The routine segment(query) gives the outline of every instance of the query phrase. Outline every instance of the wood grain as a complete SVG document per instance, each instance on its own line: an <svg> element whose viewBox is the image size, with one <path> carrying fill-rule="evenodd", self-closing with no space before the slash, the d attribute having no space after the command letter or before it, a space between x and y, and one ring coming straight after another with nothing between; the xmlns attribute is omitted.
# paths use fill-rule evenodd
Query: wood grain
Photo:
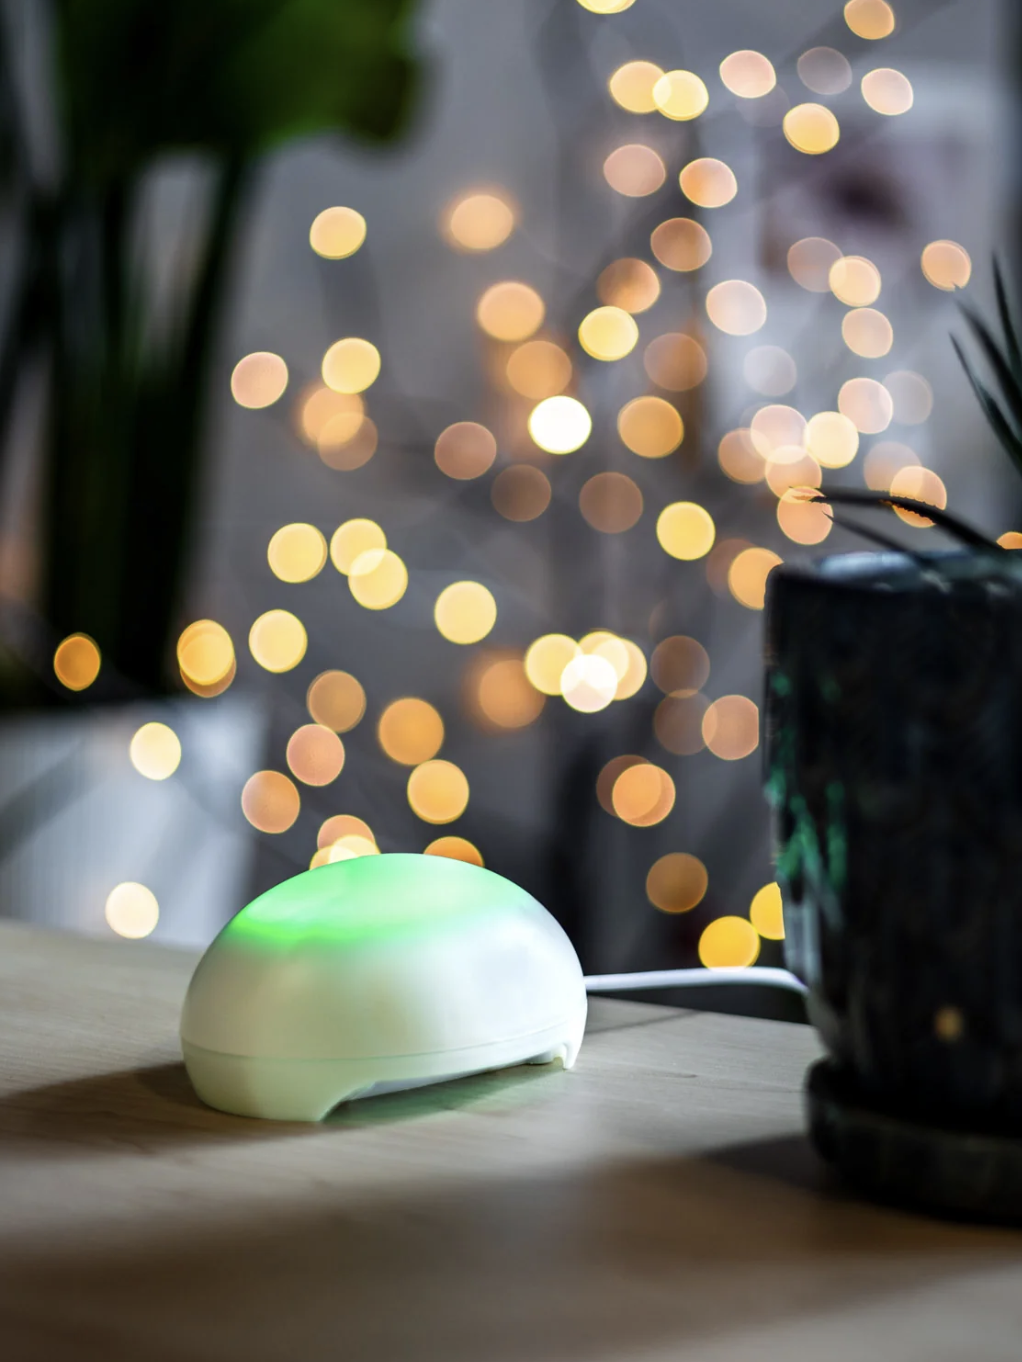
<svg viewBox="0 0 1022 1362"><path fill-rule="evenodd" d="M575 1072L521 1069L350 1106L322 1126L277 1125L222 1116L197 1103L178 1060L176 1017L195 957L142 943L90 941L4 925L0 930L0 1354L6 1362L100 1359L397 1362L669 1362L862 1362L1017 1362L1022 1346L1022 1235L939 1223L860 1205L834 1187L803 1141L799 1090L805 1065L818 1053L812 1031L794 1025L594 1000L588 1034Z"/></svg>

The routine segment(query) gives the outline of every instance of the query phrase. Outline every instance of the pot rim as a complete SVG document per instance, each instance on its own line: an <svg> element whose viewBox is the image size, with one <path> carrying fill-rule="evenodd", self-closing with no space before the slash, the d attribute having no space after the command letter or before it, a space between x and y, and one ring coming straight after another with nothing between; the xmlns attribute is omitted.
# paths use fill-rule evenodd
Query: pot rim
<svg viewBox="0 0 1022 1362"><path fill-rule="evenodd" d="M787 562L780 564L770 572L767 583L769 595L774 578L795 582L800 581L840 593L889 595L938 588L946 592L957 583L987 580L997 577L1002 583L1009 576L1022 586L1022 553L1016 566L1007 555L994 561L986 555L958 549L914 553L885 550L862 550L830 554L799 562ZM931 563L936 572L925 571ZM955 570L948 576L948 567Z"/></svg>

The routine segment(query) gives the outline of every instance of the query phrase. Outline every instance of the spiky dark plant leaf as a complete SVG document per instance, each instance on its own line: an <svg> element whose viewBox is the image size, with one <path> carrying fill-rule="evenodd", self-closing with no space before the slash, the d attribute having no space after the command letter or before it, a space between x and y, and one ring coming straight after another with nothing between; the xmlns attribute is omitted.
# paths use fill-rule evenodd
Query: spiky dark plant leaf
<svg viewBox="0 0 1022 1362"><path fill-rule="evenodd" d="M828 502L837 505L850 505L868 508L898 508L927 518L965 546L997 555L1007 552L997 543L944 510L920 500L886 492L859 491L848 489L823 490L819 489L805 489L804 499Z"/></svg>
<svg viewBox="0 0 1022 1362"><path fill-rule="evenodd" d="M996 298L1001 325L1005 338L1007 356L1017 383L1022 384L1022 350L1007 298L1007 291L999 261L995 258L993 262L993 269Z"/></svg>
<svg viewBox="0 0 1022 1362"><path fill-rule="evenodd" d="M1015 465L1018 471L1022 474L1022 440L1014 430L992 394L979 379L957 339L952 336L952 344L986 418L995 435Z"/></svg>

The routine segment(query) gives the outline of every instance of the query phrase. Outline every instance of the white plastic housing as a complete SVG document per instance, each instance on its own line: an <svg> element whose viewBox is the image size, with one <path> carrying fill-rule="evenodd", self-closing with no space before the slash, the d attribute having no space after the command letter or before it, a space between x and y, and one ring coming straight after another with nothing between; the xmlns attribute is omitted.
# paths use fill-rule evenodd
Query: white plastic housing
<svg viewBox="0 0 1022 1362"><path fill-rule="evenodd" d="M184 1060L197 1093L209 1105L232 1113L281 1120L320 1120L342 1101L524 1062L575 1064L588 1008L582 973L575 951L558 923L537 901L506 879L471 864L435 856L386 855L358 857L301 874L254 900L227 925L200 960L186 996L180 1027Z"/></svg>

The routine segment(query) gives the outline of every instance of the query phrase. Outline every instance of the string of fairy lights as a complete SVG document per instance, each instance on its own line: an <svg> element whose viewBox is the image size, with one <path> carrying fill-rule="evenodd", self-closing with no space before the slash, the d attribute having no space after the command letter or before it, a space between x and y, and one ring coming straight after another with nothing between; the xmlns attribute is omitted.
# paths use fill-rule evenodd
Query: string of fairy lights
<svg viewBox="0 0 1022 1362"><path fill-rule="evenodd" d="M924 424L934 398L926 378L907 369L849 378L836 393L835 409L806 414L782 401L797 385L797 360L781 346L754 344L741 363L745 382L764 402L718 440L719 474L735 485L770 489L779 531L797 545L819 545L833 528L827 509L797 493L821 485L824 470L845 469L859 457L864 436L872 441L861 462L864 484L944 507L945 485L908 444L882 437L891 425ZM722 761L741 761L759 747L759 707L743 694L707 698L711 659L698 639L674 634L648 651L635 639L596 629L580 638L549 632L517 650L475 651L467 669L470 717L484 730L509 732L531 726L550 702L590 715L633 699L650 682L662 695L653 717L653 739L673 759L707 750ZM521 280L495 279L479 296L474 314L497 392L523 408L528 445L501 468L494 431L474 419L457 421L436 434L434 457L439 473L456 482L488 478L493 512L512 524L536 520L551 506L559 460L583 452L594 426L570 349L548 328L546 303L535 287ZM623 257L605 267L594 284L597 305L573 322L580 352L601 364L617 364L642 345L642 368L652 390L630 396L615 416L623 449L641 460L666 460L686 439L678 398L703 384L710 364L698 325L646 337L641 320L662 294L662 271L696 280L714 252L713 234L692 216L660 220L649 235L649 259ZM291 829L302 810L301 786L329 787L346 766L344 739L368 712L365 688L346 670L327 670L314 678L305 695L309 721L290 734L280 768L255 772L240 791L241 812L254 828L271 836ZM333 568L361 608L385 612L403 598L412 572L376 520L349 518L328 537L311 523L281 525L268 542L267 563L278 580L300 585ZM343 337L326 349L319 381L298 395L295 428L329 468L350 473L374 458L379 438L366 398L387 359L364 337ZM402 696L386 706L375 723L380 750L407 771L407 801L418 820L435 829L455 823L469 805L470 785L460 766L442 756L446 725L436 706L420 696ZM892 323L877 307L884 283L876 263L820 237L791 242L786 267L796 286L842 304L840 337L851 355L881 362L895 345ZM783 560L775 551L741 539L720 539L711 513L697 501L678 500L656 508L655 538L674 560L703 563L710 588L751 611L762 611L768 574ZM692 123L720 98L695 71L666 71L646 59L626 61L608 78L608 98L634 117ZM675 805L676 787L668 768L643 756L624 753L605 763L594 796L607 814L639 829L663 823ZM717 916L700 934L699 957L707 967L752 965L764 940L783 938L780 893L772 882L757 892L746 914ZM521 215L509 194L490 186L463 192L443 212L439 230L452 251L474 255L493 253L515 232ZM221 623L202 618L183 629L175 653L182 683L199 698L222 695L238 674L235 643ZM620 471L599 471L585 481L577 498L581 518L599 534L640 533L647 500L635 479ZM483 583L464 579L446 587L434 600L433 619L440 636L470 651L489 637L500 603ZM725 336L754 337L768 321L768 300L756 283L734 277L701 292L706 322ZM309 643L305 623L293 612L273 608L253 620L247 642L252 660L270 674L287 674L301 663ZM662 913L686 913L703 901L710 881L704 863L687 851L658 857L645 877L647 898ZM664 158L638 139L613 149L602 164L608 190L625 198L650 199L668 183ZM743 193L735 171L721 159L700 155L683 166L677 179L683 198L712 219ZM231 376L232 397L243 409L262 410L283 399L291 378L283 357L259 351L241 358ZM779 123L785 141L806 157L823 157L840 142L840 120L829 105L813 100L788 106ZM718 67L723 96L750 107L778 91L775 67L762 52L732 52ZM312 250L328 261L351 259L366 240L367 220L351 206L333 206L317 215L308 234ZM311 867L380 851L369 823L351 811L328 817L319 828ZM168 725L150 721L135 732L127 754L137 773L151 780L170 779L181 761L181 743ZM110 928L126 936L146 936L158 922L158 902L146 886L124 882L111 892L105 910ZM833 47L814 47L797 58L797 78L815 97L839 97L853 85L852 65ZM861 99L880 119L904 116L914 107L913 85L901 71L878 66L860 79ZM935 289L952 292L970 281L971 258L957 241L935 240L921 245L921 273ZM54 658L55 675L72 691L95 682L102 662L94 640L78 633L60 643ZM895 32L896 16L886 0L849 0L842 11L849 32L872 44ZM464 837L446 833L427 843L425 851L484 864L482 852ZM577 0L596 16L613 16L636 0ZM1022 536L1008 533L1001 542L1022 545Z"/></svg>

